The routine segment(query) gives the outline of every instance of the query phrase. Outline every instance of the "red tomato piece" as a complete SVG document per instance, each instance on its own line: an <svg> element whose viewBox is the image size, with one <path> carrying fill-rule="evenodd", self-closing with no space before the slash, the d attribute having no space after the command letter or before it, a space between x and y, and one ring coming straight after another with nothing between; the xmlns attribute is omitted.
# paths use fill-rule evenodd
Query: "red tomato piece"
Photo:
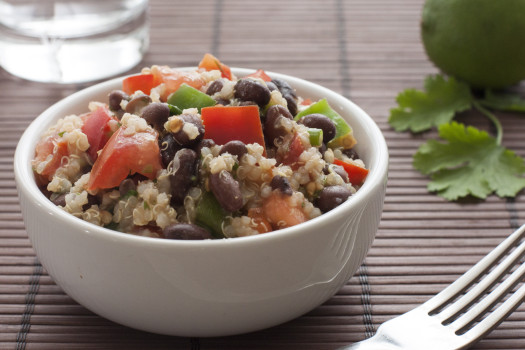
<svg viewBox="0 0 525 350"><path fill-rule="evenodd" d="M123 80L122 87L123 91L129 95L130 95L139 90L149 95L151 91L151 89L157 85L153 74L141 74L128 77Z"/></svg>
<svg viewBox="0 0 525 350"><path fill-rule="evenodd" d="M155 178L158 170L162 168L160 160L160 156L158 142L158 134L153 130L149 132L137 132L131 135L125 135L126 126L123 126L114 133L103 148L93 166L88 184L88 189L91 190L117 187L129 174L139 173L151 179Z"/></svg>
<svg viewBox="0 0 525 350"><path fill-rule="evenodd" d="M194 71L184 71L173 69L167 66L153 66L150 71L154 76L154 80L157 85L164 83L165 87L160 96L161 100L166 101L167 97L178 89L184 83L194 88L199 89L206 84L206 83L198 72Z"/></svg>
<svg viewBox="0 0 525 350"><path fill-rule="evenodd" d="M301 103L301 105L308 106L312 104L313 103L311 99L309 98L304 99Z"/></svg>
<svg viewBox="0 0 525 350"><path fill-rule="evenodd" d="M258 231L260 233L264 233L272 231L272 227L270 223L267 219L263 209L258 207L254 208L250 208L248 211L247 215L252 219L252 223L255 225L254 229Z"/></svg>
<svg viewBox="0 0 525 350"><path fill-rule="evenodd" d="M369 170L365 168L349 163L343 161L338 159L334 159L334 164L342 166L344 168L348 175L350 183L354 185L358 185L358 186L362 185L369 172Z"/></svg>
<svg viewBox="0 0 525 350"><path fill-rule="evenodd" d="M207 71L216 70L220 70L221 72L222 77L226 78L226 79L230 80L232 79L231 68L226 65L220 62L220 60L216 58L216 57L209 53L206 53L200 62L198 66L198 68L204 69Z"/></svg>
<svg viewBox="0 0 525 350"><path fill-rule="evenodd" d="M63 141L59 141L58 135L51 135L39 141L36 147L36 153L34 163L37 164L47 160L49 155L53 155L39 174L44 177L51 179L55 173L57 169L61 166L63 158L69 156L69 152L67 142Z"/></svg>
<svg viewBox="0 0 525 350"><path fill-rule="evenodd" d="M87 136L90 147L87 152L94 163L98 156L98 151L102 149L112 135L111 128L109 122L116 119L114 119L107 108L103 107L99 107L94 111L83 115L82 118L84 123L81 130Z"/></svg>
<svg viewBox="0 0 525 350"><path fill-rule="evenodd" d="M220 106L206 107L201 109L201 116L205 129L205 133L204 138L213 139L217 145L222 145L233 140L239 140L246 144L257 143L265 147L263 131L259 115L259 107L254 105L246 106Z"/></svg>
<svg viewBox="0 0 525 350"><path fill-rule="evenodd" d="M246 76L246 77L259 78L263 80L264 81L268 82L272 80L271 77L268 76L264 70L260 69L257 70L257 71L253 73Z"/></svg>
<svg viewBox="0 0 525 350"><path fill-rule="evenodd" d="M280 193L273 192L270 196L264 199L262 209L267 219L272 225L278 229L290 227L307 221L307 216L301 207L295 207L290 204L289 197Z"/></svg>
<svg viewBox="0 0 525 350"><path fill-rule="evenodd" d="M300 137L296 134L295 134L290 143L288 151L284 154L280 160L284 164L288 165L295 170L299 168L301 164L300 165L299 159L300 155L306 150L302 142Z"/></svg>

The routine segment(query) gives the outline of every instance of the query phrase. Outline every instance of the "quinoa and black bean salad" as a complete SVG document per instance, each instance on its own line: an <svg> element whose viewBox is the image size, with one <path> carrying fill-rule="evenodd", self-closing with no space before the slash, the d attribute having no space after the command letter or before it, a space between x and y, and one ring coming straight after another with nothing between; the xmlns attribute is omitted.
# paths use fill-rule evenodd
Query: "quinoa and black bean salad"
<svg viewBox="0 0 525 350"><path fill-rule="evenodd" d="M123 80L122 89L110 92L107 101L91 102L85 114L65 116L43 134L37 145L32 165L37 182L42 191L53 203L69 213L91 223L122 232L143 236L172 239L206 239L229 238L260 234L296 225L318 216L338 206L355 193L365 180L368 170L353 149L356 142L350 126L329 105L325 99L314 101L296 94L292 86L282 79L273 79L262 70L241 78L234 76L229 67L207 53L194 71L179 70L165 66L153 66Z"/></svg>

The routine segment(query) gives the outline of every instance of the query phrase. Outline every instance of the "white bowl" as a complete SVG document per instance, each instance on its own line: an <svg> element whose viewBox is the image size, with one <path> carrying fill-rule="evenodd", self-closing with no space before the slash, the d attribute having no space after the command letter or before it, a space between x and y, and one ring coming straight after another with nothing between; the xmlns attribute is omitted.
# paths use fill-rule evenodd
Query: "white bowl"
<svg viewBox="0 0 525 350"><path fill-rule="evenodd" d="M166 240L135 236L99 227L72 216L50 202L38 189L30 166L40 134L63 116L85 112L90 101L106 101L109 92L121 87L122 78L114 79L80 91L54 104L34 120L22 136L17 147L14 162L15 177L27 232L40 261L54 281L71 297L86 308L114 322L145 331L178 336L224 336L254 331L277 325L302 315L320 305L334 295L355 273L370 248L380 221L387 180L388 152L384 137L375 123L363 110L341 95L313 83L289 76L268 72L271 77L287 80L300 96L316 99L325 98L352 125L358 144L355 148L370 170L365 183L349 200L326 214L302 224L262 235L221 240L191 241ZM249 74L254 70L232 69L237 76Z"/></svg>

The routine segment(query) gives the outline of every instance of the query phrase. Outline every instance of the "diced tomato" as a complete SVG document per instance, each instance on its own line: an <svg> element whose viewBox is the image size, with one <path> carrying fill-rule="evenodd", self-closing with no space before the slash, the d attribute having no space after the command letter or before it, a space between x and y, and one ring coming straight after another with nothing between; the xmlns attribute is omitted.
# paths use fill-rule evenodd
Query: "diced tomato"
<svg viewBox="0 0 525 350"><path fill-rule="evenodd" d="M197 71L183 71L171 68L167 66L152 66L151 71L154 77L154 81L158 82L157 85L164 83L165 87L160 96L161 100L165 101L170 94L174 92L184 83L194 88L199 89L206 84L206 82Z"/></svg>
<svg viewBox="0 0 525 350"><path fill-rule="evenodd" d="M246 144L257 143L265 147L263 131L259 115L259 107L254 105L246 106L225 106L219 105L217 106L201 108L201 116L205 129L204 138L213 139L217 145L222 145L233 140L239 140Z"/></svg>
<svg viewBox="0 0 525 350"><path fill-rule="evenodd" d="M266 74L264 70L260 69L257 70L257 71L253 73L246 76L246 77L259 78L267 82L271 81L273 79Z"/></svg>
<svg viewBox="0 0 525 350"><path fill-rule="evenodd" d="M88 184L88 189L90 190L110 188L118 186L129 174L139 173L151 179L155 178L158 170L162 169L160 158L158 142L158 134L153 129L149 132L137 132L127 136L125 132L127 128L123 126L114 133L103 148L93 166Z"/></svg>
<svg viewBox="0 0 525 350"><path fill-rule="evenodd" d="M39 141L36 146L36 153L35 158L33 163L37 165L47 160L47 162L45 166L39 173L40 175L49 179L54 175L56 171L62 164L63 158L69 156L69 152L67 142L60 140L59 135L51 135ZM48 162L49 155L52 155Z"/></svg>
<svg viewBox="0 0 525 350"><path fill-rule="evenodd" d="M273 192L270 196L265 199L263 203L263 211L268 221L276 228L281 228L290 227L301 223L307 221L307 217L302 208L293 206L290 203L290 197L278 192Z"/></svg>
<svg viewBox="0 0 525 350"><path fill-rule="evenodd" d="M302 100L300 104L306 106L308 106L312 104L313 103L311 99L309 98L305 98L307 99Z"/></svg>
<svg viewBox="0 0 525 350"><path fill-rule="evenodd" d="M84 123L81 130L87 136L90 147L87 152L94 163L98 156L98 151L102 149L112 135L110 124L110 121L116 120L110 113L108 109L101 106L92 112L83 115L82 118Z"/></svg>
<svg viewBox="0 0 525 350"><path fill-rule="evenodd" d="M334 159L334 164L342 166L348 174L349 180L351 184L359 186L362 185L370 170L338 159Z"/></svg>
<svg viewBox="0 0 525 350"><path fill-rule="evenodd" d="M250 208L248 211L247 215L251 218L254 225L255 225L254 229L258 231L260 233L264 233L272 231L272 227L271 225L266 218L266 217L262 208Z"/></svg>
<svg viewBox="0 0 525 350"><path fill-rule="evenodd" d="M204 69L207 71L216 70L220 70L221 72L222 77L226 78L226 79L230 80L232 79L231 68L226 65L220 62L220 60L216 58L216 57L209 53L206 53L200 62L198 66L198 68Z"/></svg>
<svg viewBox="0 0 525 350"><path fill-rule="evenodd" d="M288 150L285 154L280 156L280 163L291 166L290 167L295 170L298 169L301 165L299 161L300 155L306 150L302 142L300 137L296 134L295 134L292 139L289 146Z"/></svg>
<svg viewBox="0 0 525 350"><path fill-rule="evenodd" d="M139 90L149 95L151 91L151 89L157 85L153 74L141 74L128 77L123 80L122 87L123 91L129 95L130 95Z"/></svg>

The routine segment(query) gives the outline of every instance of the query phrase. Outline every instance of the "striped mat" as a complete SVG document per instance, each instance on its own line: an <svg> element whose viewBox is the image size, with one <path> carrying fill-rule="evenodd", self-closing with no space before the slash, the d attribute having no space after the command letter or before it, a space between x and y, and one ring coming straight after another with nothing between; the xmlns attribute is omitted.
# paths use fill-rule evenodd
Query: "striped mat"
<svg viewBox="0 0 525 350"><path fill-rule="evenodd" d="M422 303L453 281L525 221L525 196L522 191L515 199L503 199L493 196L482 202L448 202L425 190L429 179L412 169L412 156L420 145L428 139L436 137L436 131L415 135L395 132L388 124L389 110L394 107L397 94L406 88L422 88L425 76L437 72L424 53L418 32L423 0L395 0L265 1L217 0L191 1L151 0L151 46L141 66L164 64L175 66L191 66L197 63L205 52L212 52L230 66L256 68L293 75L321 84L350 98L371 115L385 134L390 152L389 180L383 215L374 245L356 275L329 301L296 320L257 333L221 338L183 338L162 336L133 330L113 323L94 314L79 305L55 285L35 255L24 228L14 182L12 160L18 139L27 125L47 107L84 86L48 86L16 80L3 73L0 77L0 253L0 349L212 349L332 349L372 336L380 324ZM522 306L485 339L475 345L472 349L525 349L525 306ZM500 117L505 131L503 144L525 158L525 118L517 114L501 113ZM475 112L466 112L461 118L491 132L490 124ZM525 92L525 85L517 88Z"/></svg>

